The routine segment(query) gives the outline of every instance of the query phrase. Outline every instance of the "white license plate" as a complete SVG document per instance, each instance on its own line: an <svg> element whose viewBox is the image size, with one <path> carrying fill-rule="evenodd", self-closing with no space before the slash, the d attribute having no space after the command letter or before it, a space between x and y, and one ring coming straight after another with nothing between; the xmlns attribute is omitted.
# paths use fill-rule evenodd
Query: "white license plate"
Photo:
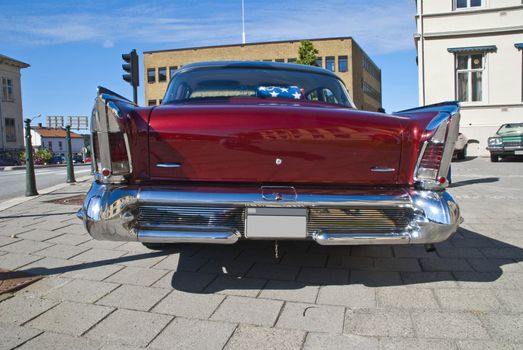
<svg viewBox="0 0 523 350"><path fill-rule="evenodd" d="M302 208L247 208L246 225L245 237L250 238L281 239L304 239L307 234L307 210Z"/></svg>
<svg viewBox="0 0 523 350"><path fill-rule="evenodd" d="M518 150L514 151L514 154L517 155L523 155L523 150Z"/></svg>

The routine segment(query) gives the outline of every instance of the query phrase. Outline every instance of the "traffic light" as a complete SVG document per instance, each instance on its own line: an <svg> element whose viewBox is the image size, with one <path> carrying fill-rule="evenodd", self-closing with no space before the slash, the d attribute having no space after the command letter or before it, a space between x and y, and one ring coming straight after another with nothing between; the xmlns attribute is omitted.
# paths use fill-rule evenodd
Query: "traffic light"
<svg viewBox="0 0 523 350"><path fill-rule="evenodd" d="M137 103L137 88L139 85L139 75L138 70L139 72L138 61L138 56L134 48L130 53L122 54L122 58L126 63L122 65L123 70L127 73L122 75L122 78L133 86L133 92L134 102Z"/></svg>

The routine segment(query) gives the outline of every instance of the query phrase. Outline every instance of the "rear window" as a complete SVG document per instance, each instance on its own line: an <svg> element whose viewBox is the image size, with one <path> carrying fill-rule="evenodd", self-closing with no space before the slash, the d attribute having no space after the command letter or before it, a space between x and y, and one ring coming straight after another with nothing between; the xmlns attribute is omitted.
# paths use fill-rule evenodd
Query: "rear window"
<svg viewBox="0 0 523 350"><path fill-rule="evenodd" d="M309 72L289 70L245 67L246 68L230 67L208 67L177 73L171 81L162 104L205 99L219 99L235 97L245 97L265 99L279 98L293 100L304 100L339 105L354 108L352 101L343 83L337 78L327 75Z"/></svg>

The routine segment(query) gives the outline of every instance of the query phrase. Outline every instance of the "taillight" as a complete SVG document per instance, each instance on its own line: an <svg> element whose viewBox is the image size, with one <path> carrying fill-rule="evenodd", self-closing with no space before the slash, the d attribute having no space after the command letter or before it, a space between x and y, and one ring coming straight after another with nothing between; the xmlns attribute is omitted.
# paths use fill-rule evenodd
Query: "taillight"
<svg viewBox="0 0 523 350"><path fill-rule="evenodd" d="M421 149L415 173L415 179L422 187L427 189L444 186L446 183L446 178L450 159L446 152L447 133L449 124L449 117L436 120L437 124L433 126L429 126L429 128L424 135L425 140ZM444 163L444 158L447 159Z"/></svg>
<svg viewBox="0 0 523 350"><path fill-rule="evenodd" d="M444 143L437 143L437 144L428 142L420 162L417 174L418 179L429 179L434 180L437 178L438 174L440 168L443 155L444 147Z"/></svg>
<svg viewBox="0 0 523 350"><path fill-rule="evenodd" d="M127 150L127 144L125 134L121 132L116 133L109 133L109 143L112 175L119 175L128 174L130 171L129 160Z"/></svg>
<svg viewBox="0 0 523 350"><path fill-rule="evenodd" d="M130 145L126 131L128 121L130 118L129 114L125 112L128 108L134 108L130 101L103 88L99 88L97 98L93 109L91 126L92 138L92 148L95 164L95 178L104 183L121 183L127 180L125 176L132 172L132 163L130 151Z"/></svg>
<svg viewBox="0 0 523 350"><path fill-rule="evenodd" d="M99 142L97 133L93 131L92 134L91 146L92 148L92 160L94 164L95 172L99 171L99 170L101 166L100 149Z"/></svg>

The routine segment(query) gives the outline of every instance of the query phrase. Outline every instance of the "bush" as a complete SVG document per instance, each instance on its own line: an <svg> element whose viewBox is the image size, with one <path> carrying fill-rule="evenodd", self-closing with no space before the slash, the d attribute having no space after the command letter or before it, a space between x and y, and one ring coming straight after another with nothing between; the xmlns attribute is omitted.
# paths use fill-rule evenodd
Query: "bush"
<svg viewBox="0 0 523 350"><path fill-rule="evenodd" d="M43 149L37 149L35 152L33 149L33 162L35 165L39 165L48 163L53 157L53 153L47 149L41 148ZM25 165L25 151L20 152L20 162Z"/></svg>
<svg viewBox="0 0 523 350"><path fill-rule="evenodd" d="M34 159L35 161L38 160L39 162L39 164L44 164L50 162L53 157L53 153L47 149L42 148L37 150L34 155Z"/></svg>

